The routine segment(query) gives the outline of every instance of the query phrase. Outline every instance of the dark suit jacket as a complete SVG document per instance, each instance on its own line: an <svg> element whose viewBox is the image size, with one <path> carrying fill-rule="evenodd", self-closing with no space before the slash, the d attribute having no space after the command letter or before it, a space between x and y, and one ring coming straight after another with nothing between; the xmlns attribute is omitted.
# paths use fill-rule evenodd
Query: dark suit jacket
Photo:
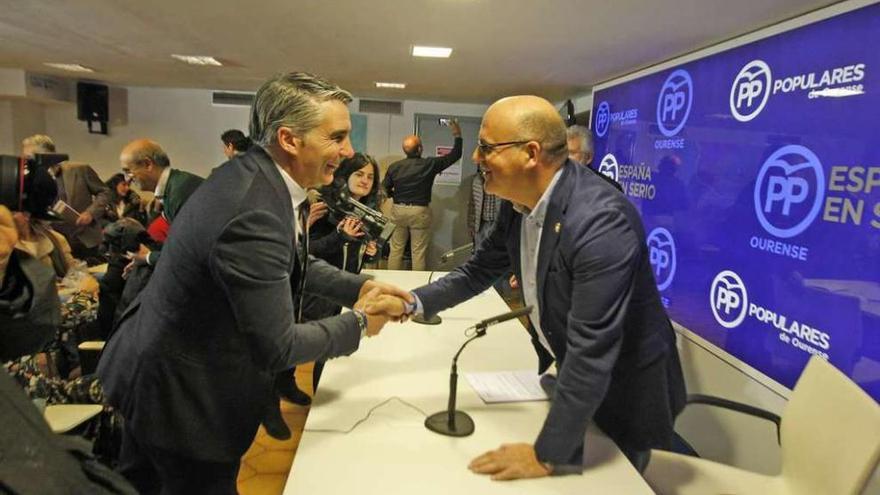
<svg viewBox="0 0 880 495"><path fill-rule="evenodd" d="M91 166L83 163L63 162L61 166L62 178L67 198L67 203L80 213L88 212L95 218L92 223L84 227L66 226L61 229L65 234L75 236L87 249L99 245L102 239L101 228L99 221L103 216L110 201L110 191L108 186L102 182Z"/></svg>
<svg viewBox="0 0 880 495"><path fill-rule="evenodd" d="M536 281L541 320L540 325L558 361L558 379L549 413L534 445L539 459L558 465L581 465L583 437L589 420L594 420L629 456L638 449L671 447L673 419L684 405L684 388L673 331L659 298L648 257L644 231L637 211L626 197L592 171L568 161L551 195L542 232ZM435 283L416 290L427 314L433 314L483 292L511 265L520 281L520 216L504 201L492 234L480 245L471 260ZM539 342L533 328L529 328L539 359L541 372L548 367L552 359Z"/></svg>
<svg viewBox="0 0 880 495"><path fill-rule="evenodd" d="M303 324L294 324L293 295L301 280L294 248L294 217L290 197L277 167L263 149L257 148L217 168L180 210L151 281L124 314L102 357L98 370L108 402L119 409L138 442L196 459L220 462L237 461L250 444L272 395L273 374L299 363L350 354L357 349L361 334L354 313ZM307 289L344 305L352 305L365 278L344 273L316 259L308 265Z"/></svg>

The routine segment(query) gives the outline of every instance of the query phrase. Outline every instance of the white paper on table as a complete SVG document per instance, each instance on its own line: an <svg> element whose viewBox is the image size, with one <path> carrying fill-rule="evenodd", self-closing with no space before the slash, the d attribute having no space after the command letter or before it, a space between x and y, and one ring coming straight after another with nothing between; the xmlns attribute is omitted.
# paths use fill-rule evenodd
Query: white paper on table
<svg viewBox="0 0 880 495"><path fill-rule="evenodd" d="M540 385L540 376L532 370L523 370L519 371L481 372L464 373L465 377L471 386L485 403L519 402L549 400L548 396Z"/></svg>

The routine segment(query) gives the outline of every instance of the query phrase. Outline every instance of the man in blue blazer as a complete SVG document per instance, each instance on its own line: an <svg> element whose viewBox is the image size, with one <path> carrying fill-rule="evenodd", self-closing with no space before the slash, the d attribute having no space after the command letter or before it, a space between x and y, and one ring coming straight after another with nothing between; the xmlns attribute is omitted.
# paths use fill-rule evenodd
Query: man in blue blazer
<svg viewBox="0 0 880 495"><path fill-rule="evenodd" d="M119 469L141 493L235 493L239 459L251 443L267 407L278 407L272 388L274 374L300 363L354 353L363 335L376 335L386 320L382 315L367 315L360 310L367 300L380 292L409 297L405 291L339 270L315 258L306 262L297 212L305 208L306 188L330 183L340 160L353 154L350 142L349 93L326 81L302 72L277 76L265 83L255 95L250 131L260 145L216 169L179 211L150 283L123 314L117 331L108 343L98 369L108 403L116 407L125 419ZM332 318L300 324L295 321L295 302L305 290L355 310Z"/></svg>
<svg viewBox="0 0 880 495"><path fill-rule="evenodd" d="M585 431L591 419L615 442L638 468L645 466L649 448L670 448L673 436L673 420L683 406L685 394L674 334L659 297L648 256L644 231L637 210L612 184L594 172L567 159L566 128L555 108L548 101L530 95L500 99L485 113L473 158L484 174L486 192L505 198L493 230L466 264L437 281L414 291L418 301L406 309L432 315L481 293L512 266L523 290L526 304L533 306L530 332L542 373L555 359L558 371L550 410L536 442L505 445L473 460L469 467L477 473L491 474L498 480L582 472Z"/></svg>

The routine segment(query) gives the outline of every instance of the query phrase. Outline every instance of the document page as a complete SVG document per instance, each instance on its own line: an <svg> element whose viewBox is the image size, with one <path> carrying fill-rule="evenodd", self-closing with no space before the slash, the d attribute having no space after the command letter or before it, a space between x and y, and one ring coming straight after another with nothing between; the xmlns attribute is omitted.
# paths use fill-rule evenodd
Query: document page
<svg viewBox="0 0 880 495"><path fill-rule="evenodd" d="M471 386L485 403L495 403L548 400L549 398L540 385L540 376L532 370L516 371L486 372L464 373L465 377Z"/></svg>
<svg viewBox="0 0 880 495"><path fill-rule="evenodd" d="M74 225L80 214L80 213L67 203L61 200L58 200L52 209L56 213L60 216L67 222Z"/></svg>

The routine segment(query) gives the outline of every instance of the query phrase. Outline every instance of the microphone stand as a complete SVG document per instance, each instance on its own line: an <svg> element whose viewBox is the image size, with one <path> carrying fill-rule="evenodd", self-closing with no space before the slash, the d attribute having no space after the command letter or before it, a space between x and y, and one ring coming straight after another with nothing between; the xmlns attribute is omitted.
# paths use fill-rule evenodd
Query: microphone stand
<svg viewBox="0 0 880 495"><path fill-rule="evenodd" d="M450 259L459 253L474 249L474 243L468 243L470 244L463 245L446 252L441 256L440 263L442 265L446 263ZM434 315L427 319L424 315L415 315L410 319L415 323L429 325L438 325L442 323L442 319L438 315ZM433 269L429 277L428 284L430 284L433 277L434 272Z"/></svg>
<svg viewBox="0 0 880 495"><path fill-rule="evenodd" d="M451 368L450 377L450 390L447 410L435 413L427 417L424 424L430 430L439 434L456 437L470 436L474 431L475 426L471 417L465 412L456 410L457 382L458 378L457 367L457 361L464 348L472 341L486 335L486 326L478 324L475 328L477 333L464 342L454 357Z"/></svg>
<svg viewBox="0 0 880 495"><path fill-rule="evenodd" d="M472 434L475 428L472 418L464 412L456 410L457 382L458 377L457 370L457 361L464 348L475 339L485 336L488 327L499 323L530 314L533 308L531 305L515 310L483 320L474 325L475 334L465 341L453 358L450 375L450 391L447 410L435 413L426 418L425 426L430 430L443 435L458 437L463 437Z"/></svg>

